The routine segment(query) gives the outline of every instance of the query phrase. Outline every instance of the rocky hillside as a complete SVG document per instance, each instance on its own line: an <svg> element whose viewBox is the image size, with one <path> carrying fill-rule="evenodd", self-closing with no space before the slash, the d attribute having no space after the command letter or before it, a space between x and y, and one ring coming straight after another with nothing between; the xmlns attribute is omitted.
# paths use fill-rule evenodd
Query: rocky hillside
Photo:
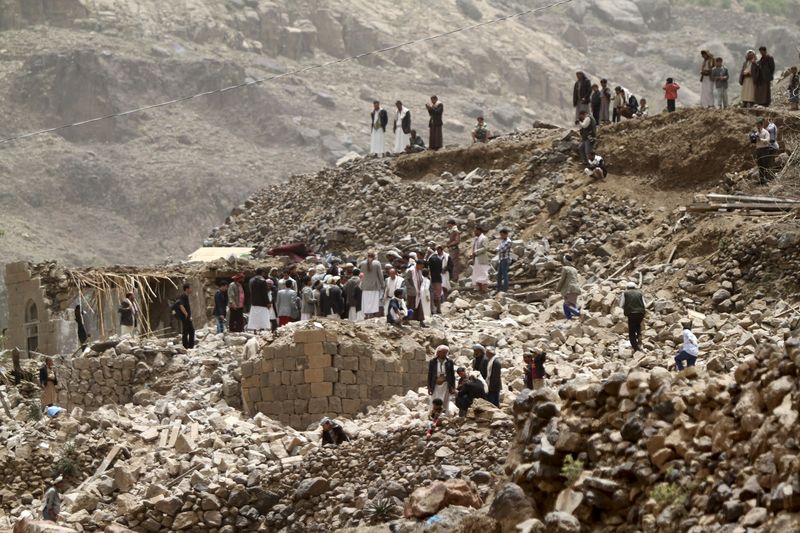
<svg viewBox="0 0 800 533"><path fill-rule="evenodd" d="M573 71L584 68L594 80L602 75L658 102L660 81L669 74L685 80L683 98L687 104L697 100L694 72L698 49L707 45L732 59L758 41L772 46L781 65L792 59L796 29L777 17L757 26L738 14L672 6L665 1L577 0L570 5L502 24L249 89L0 146L2 228L7 232L0 244L4 259L58 259L71 263L142 263L180 258L200 244L202 236L238 203L265 184L283 181L289 174L309 171L352 151L363 153L368 143L367 111L375 97L389 104L400 97L412 110L416 125L424 129L424 103L431 93L439 93L446 105L445 141L463 144L474 116L484 112L493 128L506 132L538 119L559 123L569 120ZM261 0L184 0L177 2L110 0L43 2L1 0L0 5L0 104L2 137L175 98L366 51L529 8L529 3L515 0L441 0L407 9L390 2L281 2ZM716 28L712 43L702 42L710 19Z"/></svg>

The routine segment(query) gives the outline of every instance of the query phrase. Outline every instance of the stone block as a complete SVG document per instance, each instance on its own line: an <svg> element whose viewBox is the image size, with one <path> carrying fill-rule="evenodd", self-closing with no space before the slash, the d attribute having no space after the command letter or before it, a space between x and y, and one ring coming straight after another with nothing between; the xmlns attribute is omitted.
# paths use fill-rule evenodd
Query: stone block
<svg viewBox="0 0 800 533"><path fill-rule="evenodd" d="M288 387L286 388L287 400L293 400L297 399L297 392L296 387L292 386L293 387Z"/></svg>
<svg viewBox="0 0 800 533"><path fill-rule="evenodd" d="M287 392L287 388L282 386L272 387L273 395L273 401L281 401L286 400L288 396Z"/></svg>
<svg viewBox="0 0 800 533"><path fill-rule="evenodd" d="M354 371L359 370L359 362L360 358L353 356L342 357L342 365L337 367L341 369Z"/></svg>
<svg viewBox="0 0 800 533"><path fill-rule="evenodd" d="M402 386L402 376L406 374L404 374L397 372L393 372L388 374L388 385L396 387Z"/></svg>
<svg viewBox="0 0 800 533"><path fill-rule="evenodd" d="M333 393L333 383L313 383L315 384L310 384L311 398L318 398L331 396Z"/></svg>
<svg viewBox="0 0 800 533"><path fill-rule="evenodd" d="M334 342L327 342L327 341L323 343L323 351L328 354L335 355L333 354L338 354L338 344Z"/></svg>
<svg viewBox="0 0 800 533"><path fill-rule="evenodd" d="M294 342L307 344L308 343L321 342L325 341L325 329L309 329L299 330L294 333Z"/></svg>
<svg viewBox="0 0 800 533"><path fill-rule="evenodd" d="M311 398L308 403L308 414L322 415L328 411L328 398Z"/></svg>
<svg viewBox="0 0 800 533"><path fill-rule="evenodd" d="M247 378L253 375L254 371L254 363L250 361L243 363L242 368L242 376L243 378Z"/></svg>
<svg viewBox="0 0 800 533"><path fill-rule="evenodd" d="M340 397L352 399L359 399L363 398L361 388L357 385L342 385L346 388L344 394Z"/></svg>
<svg viewBox="0 0 800 533"><path fill-rule="evenodd" d="M338 333L334 331L327 331L326 329L325 334L325 340L328 342L338 342Z"/></svg>
<svg viewBox="0 0 800 533"><path fill-rule="evenodd" d="M305 383L320 383L327 380L324 379L324 372L328 368L310 368L303 371L304 379Z"/></svg>
<svg viewBox="0 0 800 533"><path fill-rule="evenodd" d="M281 385L281 377L282 373L280 372L274 372L267 375L268 377L268 385L271 387L276 387L280 385Z"/></svg>
<svg viewBox="0 0 800 533"><path fill-rule="evenodd" d="M292 372L287 371L283 371L282 373L281 371L281 384L284 385L291 385L292 383Z"/></svg>
<svg viewBox="0 0 800 533"><path fill-rule="evenodd" d="M261 363L261 372L264 373L268 373L273 371L274 369L274 360L262 360Z"/></svg>
<svg viewBox="0 0 800 533"><path fill-rule="evenodd" d="M285 360L286 362L286 357L284 356L280 356L282 357L277 357L272 361L273 363L273 370L277 372L280 372L284 370Z"/></svg>
<svg viewBox="0 0 800 533"><path fill-rule="evenodd" d="M320 354L312 356L308 356L308 368L322 368L331 366L332 360L332 356L330 355L320 353Z"/></svg>
<svg viewBox="0 0 800 533"><path fill-rule="evenodd" d="M359 356L359 371L374 371L375 366L375 362L371 356Z"/></svg>
<svg viewBox="0 0 800 533"><path fill-rule="evenodd" d="M349 370L339 370L339 383L347 385L348 384L356 384L356 377L355 373Z"/></svg>
<svg viewBox="0 0 800 533"><path fill-rule="evenodd" d="M377 373L381 373L385 372L386 368L385 365L385 361L381 359L377 360L374 360L374 362L373 371Z"/></svg>
<svg viewBox="0 0 800 533"><path fill-rule="evenodd" d="M297 399L293 401L293 408L294 414L303 415L308 412L308 400L304 399Z"/></svg>
<svg viewBox="0 0 800 533"><path fill-rule="evenodd" d="M274 397L272 388L266 387L261 387L260 390L260 397L262 401L273 401Z"/></svg>
<svg viewBox="0 0 800 533"><path fill-rule="evenodd" d="M383 371L377 371L377 370L373 373L371 381L372 385L378 385L383 386L388 385L388 376L387 372Z"/></svg>
<svg viewBox="0 0 800 533"><path fill-rule="evenodd" d="M261 389L257 388L249 388L251 389L247 389L247 391L248 399L252 402L257 402L261 401Z"/></svg>
<svg viewBox="0 0 800 533"><path fill-rule="evenodd" d="M384 385L374 385L369 387L368 395L365 399L372 401L382 401L384 398Z"/></svg>
<svg viewBox="0 0 800 533"><path fill-rule="evenodd" d="M339 397L333 396L329 398L328 397L329 409L336 413L342 413L342 401Z"/></svg>
<svg viewBox="0 0 800 533"><path fill-rule="evenodd" d="M345 414L352 415L358 412L361 406L361 401L356 399L346 399L341 399L341 409L340 413Z"/></svg>
<svg viewBox="0 0 800 533"><path fill-rule="evenodd" d="M296 387L297 397L299 399L305 399L310 398L310 384L301 384Z"/></svg>
<svg viewBox="0 0 800 533"><path fill-rule="evenodd" d="M257 387L261 384L261 377L258 375L253 375L243 380L242 385L244 388Z"/></svg>
<svg viewBox="0 0 800 533"><path fill-rule="evenodd" d="M319 342L312 343L303 345L303 353L311 359L314 355L315 356L323 355L324 351L323 348L323 343Z"/></svg>
<svg viewBox="0 0 800 533"><path fill-rule="evenodd" d="M331 367L326 367L322 369L323 371L323 381L335 383L339 381L339 373L337 368Z"/></svg>
<svg viewBox="0 0 800 533"><path fill-rule="evenodd" d="M291 372L291 384L294 385L298 385L305 382L304 374L304 370L296 370Z"/></svg>
<svg viewBox="0 0 800 533"><path fill-rule="evenodd" d="M270 379L271 373L265 373L258 376L258 381L257 385L262 387L270 385Z"/></svg>
<svg viewBox="0 0 800 533"><path fill-rule="evenodd" d="M355 350L353 344L348 342L347 343L339 343L338 348L338 354L345 356L351 356L355 355Z"/></svg>
<svg viewBox="0 0 800 533"><path fill-rule="evenodd" d="M347 393L347 385L342 384L337 382L338 383L334 383L334 394L332 395L339 397L346 397Z"/></svg>

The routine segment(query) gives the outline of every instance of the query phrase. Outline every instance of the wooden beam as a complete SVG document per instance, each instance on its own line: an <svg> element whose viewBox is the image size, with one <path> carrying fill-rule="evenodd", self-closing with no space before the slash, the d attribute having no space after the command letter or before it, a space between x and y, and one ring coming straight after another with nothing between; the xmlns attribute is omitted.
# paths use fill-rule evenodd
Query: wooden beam
<svg viewBox="0 0 800 533"><path fill-rule="evenodd" d="M700 195L707 198L727 202L744 202L767 203L800 203L800 200L787 198L780 198L761 196L750 196L730 195L710 193L705 195Z"/></svg>
<svg viewBox="0 0 800 533"><path fill-rule="evenodd" d="M786 203L782 204L758 203L723 203L721 204L693 204L685 208L689 211L697 212L742 210L780 211L786 212L792 210L800 209L800 204L794 204Z"/></svg>

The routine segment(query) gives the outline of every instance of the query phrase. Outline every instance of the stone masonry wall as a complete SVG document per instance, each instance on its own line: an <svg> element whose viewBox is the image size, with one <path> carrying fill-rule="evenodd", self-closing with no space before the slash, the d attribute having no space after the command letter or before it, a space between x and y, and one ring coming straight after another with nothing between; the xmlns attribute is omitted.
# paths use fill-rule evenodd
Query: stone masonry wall
<svg viewBox="0 0 800 533"><path fill-rule="evenodd" d="M242 391L245 410L252 415L259 412L298 429L304 429L324 416L354 415L370 406L424 385L427 377L426 352L418 345L402 346L394 358L388 358L374 351L368 343L355 338L339 339L338 333L320 329L296 330L292 342L266 346L261 357L244 362L242 368Z"/></svg>

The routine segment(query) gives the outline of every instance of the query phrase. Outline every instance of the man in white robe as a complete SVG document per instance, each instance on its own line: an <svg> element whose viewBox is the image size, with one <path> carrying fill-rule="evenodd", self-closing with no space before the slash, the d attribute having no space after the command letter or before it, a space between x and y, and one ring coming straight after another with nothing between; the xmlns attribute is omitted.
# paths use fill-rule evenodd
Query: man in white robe
<svg viewBox="0 0 800 533"><path fill-rule="evenodd" d="M373 110L371 114L371 131L370 154L375 154L382 157L386 153L385 144L385 134L388 121L388 114L386 110L381 107L379 101L373 102Z"/></svg>
<svg viewBox="0 0 800 533"><path fill-rule="evenodd" d="M404 153L410 142L411 120L411 111L404 107L401 101L396 101L396 110L393 129L395 135L394 148L394 153Z"/></svg>
<svg viewBox="0 0 800 533"><path fill-rule="evenodd" d="M388 276L385 281L384 298L384 302L389 302L394 296L396 290L402 290L403 288L404 279L397 275L396 269L392 268L388 270ZM388 315L388 305L384 305L384 314Z"/></svg>
<svg viewBox="0 0 800 533"><path fill-rule="evenodd" d="M448 358L449 351L449 347L445 345L439 345L436 350L436 357L429 362L428 377L428 390L430 397L431 403L436 399L442 399L444 408L443 413L445 417L449 412L449 407L450 395L455 393L455 369L453 361Z"/></svg>

